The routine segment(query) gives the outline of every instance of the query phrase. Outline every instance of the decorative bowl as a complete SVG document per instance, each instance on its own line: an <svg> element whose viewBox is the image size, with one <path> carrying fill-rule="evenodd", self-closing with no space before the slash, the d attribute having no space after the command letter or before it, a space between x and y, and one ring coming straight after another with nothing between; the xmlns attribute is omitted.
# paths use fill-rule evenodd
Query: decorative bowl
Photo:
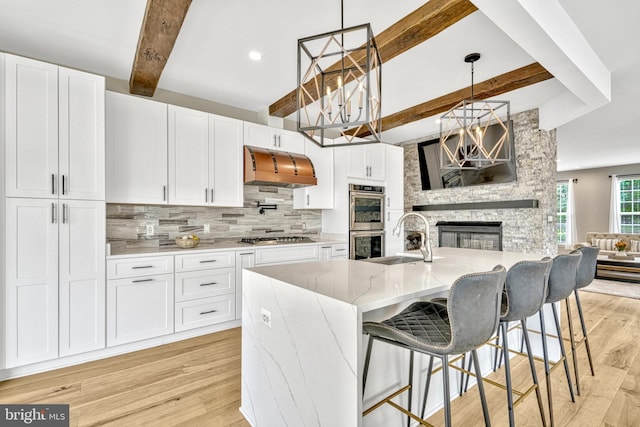
<svg viewBox="0 0 640 427"><path fill-rule="evenodd" d="M190 236L176 237L175 239L176 245L180 248L194 248L198 246L200 240L197 236L193 235L188 235Z"/></svg>

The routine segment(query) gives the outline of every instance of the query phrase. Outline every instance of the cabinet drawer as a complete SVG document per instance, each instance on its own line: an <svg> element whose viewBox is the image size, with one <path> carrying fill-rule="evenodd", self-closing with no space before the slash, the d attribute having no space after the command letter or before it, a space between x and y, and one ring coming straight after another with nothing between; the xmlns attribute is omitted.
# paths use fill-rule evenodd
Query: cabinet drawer
<svg viewBox="0 0 640 427"><path fill-rule="evenodd" d="M111 260L107 260L107 279L115 279L127 277L134 277L173 273L173 256L168 256L163 256L125 259Z"/></svg>
<svg viewBox="0 0 640 427"><path fill-rule="evenodd" d="M215 297L205 298L189 301L176 303L175 310L175 331L181 331L228 321L235 320L235 295L232 294Z"/></svg>
<svg viewBox="0 0 640 427"><path fill-rule="evenodd" d="M221 268L231 267L235 266L235 252L212 252L208 253L204 253L185 255L175 255L175 266L176 272Z"/></svg>
<svg viewBox="0 0 640 427"><path fill-rule="evenodd" d="M233 293L235 292L235 267L212 270L176 273L176 282L175 295L176 301L182 301Z"/></svg>
<svg viewBox="0 0 640 427"><path fill-rule="evenodd" d="M303 246L299 245L294 245L287 247L274 248L266 249L256 249L255 254L255 263L256 265L306 261L317 261L319 258L319 249L318 245Z"/></svg>
<svg viewBox="0 0 640 427"><path fill-rule="evenodd" d="M332 247L332 258L348 257L348 251L347 244L345 243L343 244L334 244Z"/></svg>

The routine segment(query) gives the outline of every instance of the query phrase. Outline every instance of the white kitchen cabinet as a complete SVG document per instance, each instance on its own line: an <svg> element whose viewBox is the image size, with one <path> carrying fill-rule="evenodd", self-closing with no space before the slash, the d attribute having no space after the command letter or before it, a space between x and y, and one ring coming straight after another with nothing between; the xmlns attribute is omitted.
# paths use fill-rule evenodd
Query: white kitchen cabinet
<svg viewBox="0 0 640 427"><path fill-rule="evenodd" d="M386 182L385 186L386 206L387 210L404 210L404 149L400 146L385 144L386 150Z"/></svg>
<svg viewBox="0 0 640 427"><path fill-rule="evenodd" d="M113 346L173 333L174 329L174 280L173 267L173 256L160 256L158 257L149 257L131 258L107 261L108 278L107 287L107 346ZM127 271L131 271L132 277L127 277Z"/></svg>
<svg viewBox="0 0 640 427"><path fill-rule="evenodd" d="M5 367L9 368L36 362L58 358L58 208L57 203L46 199L32 199L6 198L6 247L12 250L6 250L5 277L5 287L6 321L5 326Z"/></svg>
<svg viewBox="0 0 640 427"><path fill-rule="evenodd" d="M317 180L317 185L298 188L293 190L293 205L294 209L332 209L334 205L334 150L330 148L323 148L305 138L305 149L304 154L310 159L313 164Z"/></svg>
<svg viewBox="0 0 640 427"><path fill-rule="evenodd" d="M246 268L253 268L255 265L255 252L252 250L241 250L236 252L236 260L235 264L236 272L236 319L241 319L242 315L242 270Z"/></svg>
<svg viewBox="0 0 640 427"><path fill-rule="evenodd" d="M399 218L404 214L404 210L386 210L385 239L385 255L392 256L399 252L405 252L405 241L404 224L401 226L400 235L396 236L392 233Z"/></svg>
<svg viewBox="0 0 640 427"><path fill-rule="evenodd" d="M259 147L275 150L301 154L304 154L304 143L305 137L300 133L283 129L274 128L269 126L248 122L244 122L244 145Z"/></svg>
<svg viewBox="0 0 640 427"><path fill-rule="evenodd" d="M167 105L133 96L110 92L106 92L106 202L121 203L167 204L168 165L167 160Z"/></svg>
<svg viewBox="0 0 640 427"><path fill-rule="evenodd" d="M317 244L312 245L296 245L284 246L273 248L265 248L255 249L255 265L281 264L291 262L316 261L319 259L319 248Z"/></svg>
<svg viewBox="0 0 640 427"><path fill-rule="evenodd" d="M349 158L347 176L349 178L361 179L375 181L384 181L386 172L386 153L385 146L388 144L378 143L371 144L357 145L348 148L348 154Z"/></svg>
<svg viewBox="0 0 640 427"><path fill-rule="evenodd" d="M105 267L104 261L105 223L105 202L95 201L6 198L7 246L15 250L7 251L6 276L6 305L7 309L6 338L7 367L13 367L96 349L104 347Z"/></svg>
<svg viewBox="0 0 640 427"><path fill-rule="evenodd" d="M169 203L179 205L222 206L243 206L242 168L243 122L190 109L168 105L168 121Z"/></svg>
<svg viewBox="0 0 640 427"><path fill-rule="evenodd" d="M348 245L345 243L337 243L333 244L321 244L319 247L319 260L323 261L335 259L344 259L348 258Z"/></svg>
<svg viewBox="0 0 640 427"><path fill-rule="evenodd" d="M65 356L98 349L105 347L105 287L106 283L105 268L105 202L93 201L71 200L62 202L58 205L61 210L58 216L60 249L59 264L59 356Z"/></svg>
<svg viewBox="0 0 640 427"><path fill-rule="evenodd" d="M5 57L5 103L6 197L30 197L104 200L104 77L98 76L8 54Z"/></svg>

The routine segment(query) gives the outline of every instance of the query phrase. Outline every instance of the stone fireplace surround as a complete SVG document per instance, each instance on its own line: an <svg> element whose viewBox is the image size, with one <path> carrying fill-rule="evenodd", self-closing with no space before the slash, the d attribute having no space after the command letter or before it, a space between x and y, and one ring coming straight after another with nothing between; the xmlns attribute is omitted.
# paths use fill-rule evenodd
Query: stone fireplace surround
<svg viewBox="0 0 640 427"><path fill-rule="evenodd" d="M434 247L439 245L436 223L440 221L477 221L502 222L503 242L503 250L508 251L554 255L557 253L555 216L556 216L556 157L557 149L555 131L545 131L538 128L538 109L511 115L514 126L516 169L517 178L516 182L459 188L454 188L422 191L417 150L417 143L434 137L430 137L404 144L405 166L405 212L417 210L428 219L431 228L430 236ZM412 229L412 223L408 222L406 229ZM416 222L415 229L419 229ZM518 205L525 201L523 206Z"/></svg>

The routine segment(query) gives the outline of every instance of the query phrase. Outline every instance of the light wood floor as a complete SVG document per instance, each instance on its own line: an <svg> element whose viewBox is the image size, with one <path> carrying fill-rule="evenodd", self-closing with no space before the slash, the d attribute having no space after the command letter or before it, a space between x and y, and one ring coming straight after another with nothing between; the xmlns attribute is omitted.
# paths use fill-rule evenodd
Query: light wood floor
<svg viewBox="0 0 640 427"><path fill-rule="evenodd" d="M0 402L5 404L16 403L69 403L71 412L71 426L249 426L239 412L240 400L240 328L222 332L112 358L7 381L0 383ZM589 373L584 347L579 348L582 394L571 404L563 372L560 368L553 373L554 401L556 426L640 426L640 300L583 292L581 296L589 329L597 376L593 377ZM473 389L453 403L454 426L481 425L481 411L477 392ZM500 389L486 385L493 426L508 426L505 395ZM517 426L541 426L535 397L531 396L515 409ZM525 383L531 378L525 361L518 358L512 367L515 383ZM442 426L442 414L435 414L430 421ZM544 385L543 372L541 364L537 371ZM501 371L491 375L500 379Z"/></svg>

